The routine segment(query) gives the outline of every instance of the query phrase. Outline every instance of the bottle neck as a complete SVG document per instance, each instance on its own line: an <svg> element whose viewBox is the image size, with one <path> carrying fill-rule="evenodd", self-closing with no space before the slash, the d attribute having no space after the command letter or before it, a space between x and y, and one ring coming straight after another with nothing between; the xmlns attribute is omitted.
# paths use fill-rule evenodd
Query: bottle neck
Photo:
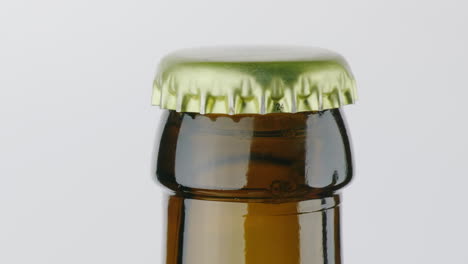
<svg viewBox="0 0 468 264"><path fill-rule="evenodd" d="M341 264L339 225L339 196L335 194L351 180L353 171L351 149L344 119L339 108L320 112L307 112L291 114L247 115L232 116L179 113L172 111L167 113L160 141L156 170L157 181L175 194L168 198L167 264L280 264L312 263L317 264Z"/></svg>
<svg viewBox="0 0 468 264"><path fill-rule="evenodd" d="M260 263L279 264L290 263L341 264L340 239L340 196L336 194L331 196L313 199L296 201L269 202L250 200L235 200L231 199L219 200L173 195L168 197L166 264L182 263L187 264L256 264Z"/></svg>

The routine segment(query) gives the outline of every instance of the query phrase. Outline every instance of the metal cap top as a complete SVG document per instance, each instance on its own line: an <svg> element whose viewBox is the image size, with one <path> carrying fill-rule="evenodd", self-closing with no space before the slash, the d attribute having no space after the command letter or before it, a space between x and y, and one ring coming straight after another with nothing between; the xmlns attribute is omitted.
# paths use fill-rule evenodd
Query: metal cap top
<svg viewBox="0 0 468 264"><path fill-rule="evenodd" d="M317 111L335 108L354 103L357 98L355 80L345 59L338 54L324 49L305 47L290 47L261 46L257 47L210 47L182 50L171 53L162 59L154 82L152 104L158 105L162 108L185 112L229 114L245 114L290 113L308 111Z"/></svg>

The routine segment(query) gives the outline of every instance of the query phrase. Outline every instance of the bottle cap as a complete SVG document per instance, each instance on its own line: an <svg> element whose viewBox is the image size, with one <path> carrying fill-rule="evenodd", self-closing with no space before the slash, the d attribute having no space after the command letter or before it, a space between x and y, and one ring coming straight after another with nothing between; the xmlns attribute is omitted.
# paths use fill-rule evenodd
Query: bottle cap
<svg viewBox="0 0 468 264"><path fill-rule="evenodd" d="M218 47L189 49L173 52L162 59L154 82L152 104L165 109L175 110L179 112L192 112L204 114L214 113L221 114L251 114L290 113L331 109L354 103L357 98L355 80L345 59L338 54L324 49L305 47Z"/></svg>

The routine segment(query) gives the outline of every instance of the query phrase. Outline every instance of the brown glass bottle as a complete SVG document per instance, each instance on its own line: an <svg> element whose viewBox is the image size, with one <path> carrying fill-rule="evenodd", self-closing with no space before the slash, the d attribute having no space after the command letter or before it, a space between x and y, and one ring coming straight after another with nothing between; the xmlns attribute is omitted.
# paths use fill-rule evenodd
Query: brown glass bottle
<svg viewBox="0 0 468 264"><path fill-rule="evenodd" d="M293 113L253 114L241 114L237 115L182 113L173 111L165 111L156 166L157 180L172 192L168 197L167 220L166 264L255 264L262 263L275 264L316 263L341 264L340 239L340 189L350 182L353 172L351 149L344 118L340 108L321 111Z"/></svg>

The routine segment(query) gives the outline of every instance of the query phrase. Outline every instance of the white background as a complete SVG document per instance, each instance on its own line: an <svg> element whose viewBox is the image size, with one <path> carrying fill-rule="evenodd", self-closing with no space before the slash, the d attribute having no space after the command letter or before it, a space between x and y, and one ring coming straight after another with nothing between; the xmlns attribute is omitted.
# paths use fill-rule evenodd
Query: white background
<svg viewBox="0 0 468 264"><path fill-rule="evenodd" d="M468 177L467 103L468 91L468 5L466 0L422 1L397 0L323 1L157 1L82 0L78 1L28 0L1 0L0 5L0 263L10 264L23 263L66 264L81 263L160 263L163 236L162 189L151 179L152 152L160 111L150 105L152 80L158 60L167 52L180 48L205 45L238 44L293 44L325 47L342 53L348 60L358 80L359 103L345 108L355 148L357 174L352 184L343 191L343 251L346 264L377 263L468 263L468 199L465 194Z"/></svg>

